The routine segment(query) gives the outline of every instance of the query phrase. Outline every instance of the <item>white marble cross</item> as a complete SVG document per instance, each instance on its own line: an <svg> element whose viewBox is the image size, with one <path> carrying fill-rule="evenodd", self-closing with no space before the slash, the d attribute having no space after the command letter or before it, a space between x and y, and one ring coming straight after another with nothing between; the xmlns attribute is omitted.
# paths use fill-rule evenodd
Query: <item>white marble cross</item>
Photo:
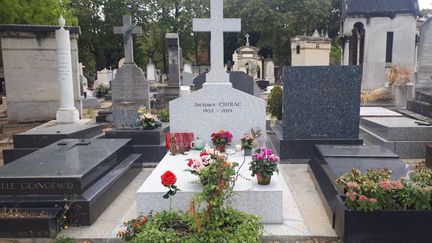
<svg viewBox="0 0 432 243"><path fill-rule="evenodd" d="M206 76L206 83L229 83L229 75L225 72L224 67L224 45L223 32L241 32L241 19L235 19L223 18L223 0L211 0L210 13L210 19L193 19L193 31L198 32L211 32L211 43L210 47L211 59L211 70Z"/></svg>
<svg viewBox="0 0 432 243"><path fill-rule="evenodd" d="M250 35L248 33L244 36L246 37L246 46L249 46L250 45L249 40Z"/></svg>
<svg viewBox="0 0 432 243"><path fill-rule="evenodd" d="M142 28L138 26L132 25L131 16L129 16L125 15L124 17L123 15L123 26L114 27L114 33L117 34L123 34L124 38L124 45L125 59L125 63L134 63L133 48L133 41L132 34L136 34L141 35L142 33Z"/></svg>

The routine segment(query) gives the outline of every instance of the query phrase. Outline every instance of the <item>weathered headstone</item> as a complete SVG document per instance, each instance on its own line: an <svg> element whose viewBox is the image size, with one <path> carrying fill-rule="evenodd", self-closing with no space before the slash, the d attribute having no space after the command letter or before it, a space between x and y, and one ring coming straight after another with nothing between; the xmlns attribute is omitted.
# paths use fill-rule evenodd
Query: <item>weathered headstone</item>
<svg viewBox="0 0 432 243"><path fill-rule="evenodd" d="M211 19L193 19L193 31L204 32L211 32L211 68L210 72L206 74L206 82L200 90L194 92L187 96L181 97L170 102L170 132L194 132L195 136L209 143L211 133L220 129L224 129L232 132L234 137L233 144L238 143L241 137L251 129L257 127L265 132L265 112L266 106L265 101L234 89L229 81L229 75L224 70L223 53L223 32L237 32L241 30L240 19L227 19L223 18L223 1L211 0Z"/></svg>
<svg viewBox="0 0 432 243"><path fill-rule="evenodd" d="M283 115L283 138L280 142L280 156L284 158L301 159L307 159L312 157L314 144L360 144L363 142L359 138L360 104L361 72L361 67L357 66L338 66L326 67L287 67L284 76Z"/></svg>
<svg viewBox="0 0 432 243"><path fill-rule="evenodd" d="M167 33L165 39L166 37L166 41L168 49L168 56L169 72L168 85L171 86L179 87L180 85L180 65L181 59L179 47L179 37L178 33Z"/></svg>
<svg viewBox="0 0 432 243"><path fill-rule="evenodd" d="M151 62L147 65L146 69L146 73L147 81L150 82L155 82L157 81L156 74L156 69L154 64L150 61Z"/></svg>
<svg viewBox="0 0 432 243"><path fill-rule="evenodd" d="M124 38L125 59L125 63L117 72L116 77L112 82L112 100L113 104L112 109L114 125L118 128L128 128L136 126L136 120L137 116L136 109L141 106L144 106L150 109L149 90L149 86L147 80L145 79L143 71L134 63L133 54L133 49L132 34L141 34L143 29L132 24L130 16L123 16L123 26L119 27L114 27L114 32L118 34L123 34ZM133 112L136 116L131 115Z"/></svg>
<svg viewBox="0 0 432 243"><path fill-rule="evenodd" d="M275 83L275 75L274 70L275 66L273 60L271 59L268 59L264 60L264 72L265 72L264 76L264 80L266 80L273 84Z"/></svg>
<svg viewBox="0 0 432 243"><path fill-rule="evenodd" d="M233 72L229 72L229 78L232 85L234 89L236 89L251 95L255 95L254 91L255 86L257 86L252 77L240 71L231 71ZM195 87L195 91L201 89L206 81L206 73L198 75L193 82Z"/></svg>

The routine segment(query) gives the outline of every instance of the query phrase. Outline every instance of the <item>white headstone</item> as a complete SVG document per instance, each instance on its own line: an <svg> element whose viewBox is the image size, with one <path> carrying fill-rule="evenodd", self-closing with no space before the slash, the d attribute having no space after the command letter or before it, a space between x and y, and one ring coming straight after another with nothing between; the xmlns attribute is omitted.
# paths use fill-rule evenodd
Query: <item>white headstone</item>
<svg viewBox="0 0 432 243"><path fill-rule="evenodd" d="M157 78L156 80L156 70L155 65L151 62L147 65L146 70L146 77L149 82L156 82Z"/></svg>
<svg viewBox="0 0 432 243"><path fill-rule="evenodd" d="M56 114L56 121L60 123L76 123L79 119L79 114L77 110L74 105L73 81L72 74L72 66L70 44L70 38L69 31L64 29L65 21L63 17L60 17L59 20L60 29L56 30L57 56L58 54L58 78L60 85L60 107Z"/></svg>
<svg viewBox="0 0 432 243"><path fill-rule="evenodd" d="M97 84L102 84L108 87L110 87L110 83L115 77L113 70L110 70L105 68L102 70L97 72Z"/></svg>
<svg viewBox="0 0 432 243"><path fill-rule="evenodd" d="M193 85L193 80L192 65L188 63L186 63L184 64L183 73L183 85Z"/></svg>
<svg viewBox="0 0 432 243"><path fill-rule="evenodd" d="M263 62L265 62L265 66L264 71L265 69L264 79L268 81L272 84L273 83L275 83L274 66L274 62L270 59L268 59Z"/></svg>
<svg viewBox="0 0 432 243"><path fill-rule="evenodd" d="M211 0L211 19L194 19L194 31L211 31L211 72L206 74L206 82L202 89L194 92L189 95L181 97L170 102L170 132L193 132L195 136L210 144L210 137L211 133L223 129L230 131L234 136L232 144L237 144L242 136L246 133L249 133L251 128L259 128L264 132L266 129L266 104L264 100L234 89L229 81L229 75L224 71L223 58L223 31L240 31L240 19L224 19L222 10L223 6L223 0Z"/></svg>

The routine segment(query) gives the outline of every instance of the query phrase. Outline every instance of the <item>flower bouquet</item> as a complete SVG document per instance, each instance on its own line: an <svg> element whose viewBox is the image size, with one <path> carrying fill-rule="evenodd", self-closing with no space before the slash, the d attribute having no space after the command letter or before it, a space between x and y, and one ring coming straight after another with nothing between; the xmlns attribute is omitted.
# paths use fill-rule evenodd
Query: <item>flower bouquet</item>
<svg viewBox="0 0 432 243"><path fill-rule="evenodd" d="M278 172L278 164L280 160L278 156L274 154L272 150L266 148L262 148L257 150L255 154L252 156L252 160L249 168L252 172L252 176L257 175L258 184L262 185L266 185L270 184L271 177L274 172Z"/></svg>
<svg viewBox="0 0 432 243"><path fill-rule="evenodd" d="M222 129L212 134L211 135L211 139L213 144L216 148L218 150L221 152L225 152L225 147L231 143L233 137L231 133Z"/></svg>
<svg viewBox="0 0 432 243"><path fill-rule="evenodd" d="M145 107L140 107L137 111L139 115L137 119L137 126L140 126L144 128L142 129L149 130L155 129L162 126L162 123L156 115L146 111Z"/></svg>

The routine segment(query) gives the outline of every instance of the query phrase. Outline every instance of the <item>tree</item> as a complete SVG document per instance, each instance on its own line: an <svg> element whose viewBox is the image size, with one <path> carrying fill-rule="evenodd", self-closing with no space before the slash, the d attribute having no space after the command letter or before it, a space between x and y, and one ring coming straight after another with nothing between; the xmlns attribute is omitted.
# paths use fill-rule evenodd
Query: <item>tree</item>
<svg viewBox="0 0 432 243"><path fill-rule="evenodd" d="M69 0L36 0L38 1L30 0L0 0L0 24L28 24L51 25L58 25L58 19L62 14L66 21L67 25L77 25L77 18L75 18L72 11L69 6Z"/></svg>

